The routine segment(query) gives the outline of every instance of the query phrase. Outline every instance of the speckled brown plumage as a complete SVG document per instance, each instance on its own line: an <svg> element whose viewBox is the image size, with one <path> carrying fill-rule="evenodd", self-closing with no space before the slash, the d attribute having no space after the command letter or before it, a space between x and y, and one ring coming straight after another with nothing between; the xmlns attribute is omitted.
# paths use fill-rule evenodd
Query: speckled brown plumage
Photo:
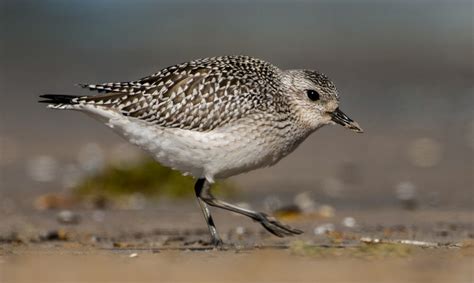
<svg viewBox="0 0 474 283"><path fill-rule="evenodd" d="M266 166L271 166L290 153L313 132L325 125L337 123L357 132L362 132L361 128L338 108L339 96L333 83L321 73L309 70L282 70L264 61L246 56L224 56L196 60L166 68L155 74L136 81L81 86L104 93L94 96L75 96L52 94L41 95L41 102L48 103L48 108L82 111L96 118L128 140L146 151L161 164L198 178L194 189L209 228L212 243L217 246L222 244L211 216L208 205L225 209L247 216L258 222L270 232L280 237L289 235L300 234L300 230L284 225L266 214L237 207L214 198L210 190L210 185L217 178L225 178Z"/></svg>
<svg viewBox="0 0 474 283"><path fill-rule="evenodd" d="M165 68L159 72L139 80L125 83L88 84L80 86L106 93L102 95L77 98L76 103L91 103L114 109L126 116L133 117L164 127L203 131L208 131L227 123L254 113L271 111L278 107L280 111L286 110L285 104L281 102L285 99L279 93L280 87L280 70L276 67L261 60L245 56L225 56L197 60Z"/></svg>

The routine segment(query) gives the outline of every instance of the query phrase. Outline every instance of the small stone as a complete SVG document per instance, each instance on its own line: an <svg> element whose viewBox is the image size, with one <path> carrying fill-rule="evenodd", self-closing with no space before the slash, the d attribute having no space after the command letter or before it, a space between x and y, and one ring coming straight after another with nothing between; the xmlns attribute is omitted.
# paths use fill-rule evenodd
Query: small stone
<svg viewBox="0 0 474 283"><path fill-rule="evenodd" d="M395 193L397 198L400 202L403 208L409 210L414 210L417 208L418 204L416 196L416 188L415 184L409 181L405 181L397 184L395 188Z"/></svg>
<svg viewBox="0 0 474 283"><path fill-rule="evenodd" d="M356 223L355 219L352 217L345 217L342 222L345 227L351 228L355 227Z"/></svg>
<svg viewBox="0 0 474 283"><path fill-rule="evenodd" d="M57 216L57 221L62 224L69 224L71 225L78 224L80 221L81 220L79 215L69 210L64 210L60 212L59 212Z"/></svg>
<svg viewBox="0 0 474 283"><path fill-rule="evenodd" d="M330 218L334 216L335 214L335 210L332 206L328 205L323 205L319 207L318 212L320 216L326 218Z"/></svg>
<svg viewBox="0 0 474 283"><path fill-rule="evenodd" d="M236 234L240 236L244 234L245 234L246 231L244 227L240 226L239 225L236 229Z"/></svg>
<svg viewBox="0 0 474 283"><path fill-rule="evenodd" d="M95 244L96 243L100 242L101 240L101 238L95 235L92 235L89 239L90 242Z"/></svg>
<svg viewBox="0 0 474 283"><path fill-rule="evenodd" d="M300 210L306 213L308 213L314 211L316 204L314 200L311 197L309 192L303 192L298 194L297 194L294 199L294 203L297 205Z"/></svg>
<svg viewBox="0 0 474 283"><path fill-rule="evenodd" d="M58 230L52 230L42 233L39 237L40 240L43 241L54 241L58 240L61 241L65 241L69 239L67 232L64 230L60 229Z"/></svg>
<svg viewBox="0 0 474 283"><path fill-rule="evenodd" d="M334 224L330 223L326 223L316 227L314 230L314 234L319 235L325 234L329 232L334 231L335 227L334 228Z"/></svg>

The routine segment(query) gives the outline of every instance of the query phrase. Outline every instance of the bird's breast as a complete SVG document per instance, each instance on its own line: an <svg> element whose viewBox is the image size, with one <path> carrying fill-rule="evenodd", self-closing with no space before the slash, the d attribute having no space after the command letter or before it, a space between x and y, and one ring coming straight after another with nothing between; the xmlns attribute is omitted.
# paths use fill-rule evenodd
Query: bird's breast
<svg viewBox="0 0 474 283"><path fill-rule="evenodd" d="M273 165L296 148L306 136L303 131L289 121L271 119L271 117L248 117L220 128L205 132L175 128L168 128L147 124L135 119L129 119L111 120L108 124L132 143L140 147L152 155L152 157L163 165L197 177L205 177L211 180L215 178L223 178L260 168Z"/></svg>
<svg viewBox="0 0 474 283"><path fill-rule="evenodd" d="M224 138L227 142L221 157L211 162L209 167L210 171L218 178L223 178L249 171L259 168L273 165L290 153L308 136L304 131L289 121L278 121L270 119L261 119L259 120L242 121L237 125L224 129Z"/></svg>

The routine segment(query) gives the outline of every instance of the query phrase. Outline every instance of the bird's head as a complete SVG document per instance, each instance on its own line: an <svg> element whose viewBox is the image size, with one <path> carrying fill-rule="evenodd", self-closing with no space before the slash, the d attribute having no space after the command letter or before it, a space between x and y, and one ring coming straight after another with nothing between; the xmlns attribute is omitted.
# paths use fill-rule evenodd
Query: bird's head
<svg viewBox="0 0 474 283"><path fill-rule="evenodd" d="M282 80L284 91L289 97L290 103L294 109L298 119L307 126L314 130L327 124L338 124L350 129L358 133L362 133L363 131L358 124L350 118L339 109L339 96L334 83L323 74L310 70L288 70L283 72Z"/></svg>

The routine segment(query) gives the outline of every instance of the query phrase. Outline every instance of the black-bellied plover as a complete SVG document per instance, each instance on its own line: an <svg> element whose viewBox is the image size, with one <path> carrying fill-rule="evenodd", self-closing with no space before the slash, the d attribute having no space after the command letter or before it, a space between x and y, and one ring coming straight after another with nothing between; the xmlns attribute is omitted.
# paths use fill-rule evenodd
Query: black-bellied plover
<svg viewBox="0 0 474 283"><path fill-rule="evenodd" d="M238 207L214 198L209 187L214 181L262 167L271 166L290 153L313 132L324 125L337 123L357 132L362 132L361 128L338 108L339 96L334 84L323 74L310 70L282 70L267 62L247 56L224 56L195 60L166 68L150 76L134 81L128 82L80 85L86 88L104 93L93 96L77 96L50 94L42 95L49 108L78 110L94 116L132 143L142 148L161 164L196 177L195 193L207 223L213 245L223 244L209 210L208 205L225 209L247 216L260 223L265 229L279 237L302 233L302 231L283 224L267 214Z"/></svg>

